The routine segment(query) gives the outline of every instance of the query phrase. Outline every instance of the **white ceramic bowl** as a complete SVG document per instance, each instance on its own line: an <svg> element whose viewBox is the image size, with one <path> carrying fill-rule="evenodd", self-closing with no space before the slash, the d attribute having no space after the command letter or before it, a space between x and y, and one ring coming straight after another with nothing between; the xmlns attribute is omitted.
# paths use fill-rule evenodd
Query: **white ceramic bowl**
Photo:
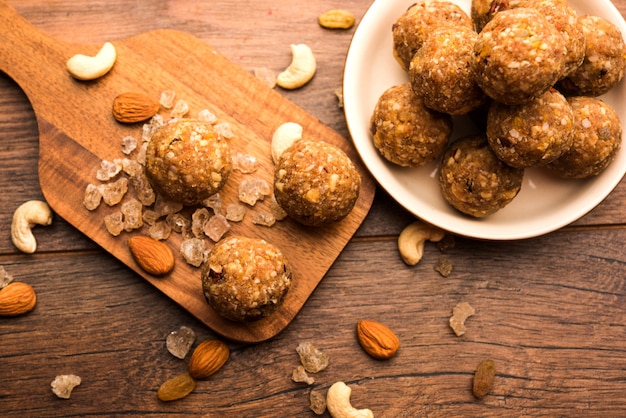
<svg viewBox="0 0 626 418"><path fill-rule="evenodd" d="M374 178L397 202L420 219L453 233L474 238L497 240L510 240L534 237L551 232L573 222L597 206L620 182L626 171L626 143L621 149L612 164L597 177L585 180L563 180L555 178L541 169L528 169L525 174L522 189L516 198L507 206L491 216L481 219L475 219L464 215L452 208L442 197L437 180L437 163L432 163L420 168L402 168L387 162L374 147L369 128L370 117L380 95L389 87L408 81L408 77L393 57L391 25L416 0L376 0L362 18L352 40L345 64L343 88L345 114L350 134L358 152ZM570 4L580 13L600 16L614 23L626 36L626 24L619 12L609 0L570 0ZM601 98L615 108L626 129L626 82L622 81ZM477 131L473 124L456 118L453 139ZM451 0L469 14L472 0Z"/></svg>

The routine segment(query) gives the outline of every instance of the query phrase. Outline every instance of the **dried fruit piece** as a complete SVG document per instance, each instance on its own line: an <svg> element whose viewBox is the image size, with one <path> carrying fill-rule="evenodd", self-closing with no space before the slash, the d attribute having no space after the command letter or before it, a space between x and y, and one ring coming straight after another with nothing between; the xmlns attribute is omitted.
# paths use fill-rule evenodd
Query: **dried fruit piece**
<svg viewBox="0 0 626 418"><path fill-rule="evenodd" d="M225 364L229 357L230 352L228 346L220 340L211 339L204 341L196 347L190 359L188 367L188 371L191 376L196 379L203 379L207 378L216 372Z"/></svg>
<svg viewBox="0 0 626 418"><path fill-rule="evenodd" d="M119 94L113 101L112 112L116 120L123 123L132 123L144 121L153 117L158 111L160 106L158 102L149 97L144 94L132 92Z"/></svg>
<svg viewBox="0 0 626 418"><path fill-rule="evenodd" d="M474 375L472 388L474 396L479 399L481 399L489 393L492 389L494 384L496 371L494 362L490 359L484 359L479 365L476 370Z"/></svg>
<svg viewBox="0 0 626 418"><path fill-rule="evenodd" d="M475 314L475 310L469 303L465 302L459 302L453 309L453 314L449 321L450 326L458 337L464 334L466 330L465 324L465 320L471 316Z"/></svg>
<svg viewBox="0 0 626 418"><path fill-rule="evenodd" d="M329 363L329 356L318 349L312 344L308 342L302 342L295 348L299 356L301 363L306 371L312 373L316 373L325 369Z"/></svg>
<svg viewBox="0 0 626 418"><path fill-rule="evenodd" d="M379 359L387 359L393 357L397 352L400 346L400 342L397 336L387 327L379 322L368 320L362 320L357 323L357 337L360 344L367 353L373 357Z"/></svg>
<svg viewBox="0 0 626 418"><path fill-rule="evenodd" d="M21 282L11 282L0 290L0 316L16 316L24 314L32 310L36 304L36 294L34 289L29 284Z"/></svg>
<svg viewBox="0 0 626 418"><path fill-rule="evenodd" d="M349 29L354 25L355 21L355 16L351 12L344 10L338 9L334 9L323 13L318 17L318 21L319 25L325 28L332 29Z"/></svg>
<svg viewBox="0 0 626 418"><path fill-rule="evenodd" d="M158 389L157 396L161 401L174 401L185 397L191 393L196 387L196 381L187 373L183 373L164 382Z"/></svg>
<svg viewBox="0 0 626 418"><path fill-rule="evenodd" d="M64 399L69 399L74 388L81 384L81 378L76 375L58 375L51 383L51 388L53 393L58 397Z"/></svg>
<svg viewBox="0 0 626 418"><path fill-rule="evenodd" d="M164 243L146 236L133 236L128 241L128 246L133 257L142 269L152 275L159 276L169 273L174 267L175 262L173 253L170 247Z"/></svg>

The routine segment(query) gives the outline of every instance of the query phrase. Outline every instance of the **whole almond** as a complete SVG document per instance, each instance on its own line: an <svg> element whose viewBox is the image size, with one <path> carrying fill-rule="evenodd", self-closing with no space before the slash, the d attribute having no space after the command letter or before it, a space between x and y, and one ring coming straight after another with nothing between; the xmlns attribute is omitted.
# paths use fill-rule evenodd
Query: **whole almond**
<svg viewBox="0 0 626 418"><path fill-rule="evenodd" d="M12 282L0 290L0 316L17 316L31 311L36 306L36 294L34 289L29 284L21 282Z"/></svg>
<svg viewBox="0 0 626 418"><path fill-rule="evenodd" d="M183 373L172 378L164 382L159 388L157 392L157 397L162 401L174 401L185 397L191 393L196 387L196 381L187 373Z"/></svg>
<svg viewBox="0 0 626 418"><path fill-rule="evenodd" d="M188 369L188 373L195 379L203 379L208 377L216 372L225 364L229 357L229 349L227 345L221 341L216 339L211 339L204 341L197 346L189 360Z"/></svg>
<svg viewBox="0 0 626 418"><path fill-rule="evenodd" d="M140 93L129 92L118 95L114 100L112 109L113 115L117 121L124 123L132 123L144 121L150 118L156 114L160 107L159 103L150 97Z"/></svg>
<svg viewBox="0 0 626 418"><path fill-rule="evenodd" d="M133 257L139 266L145 271L156 276L161 276L167 274L173 269L175 262L174 255L170 247L164 243L146 236L133 236L128 241L128 246Z"/></svg>
<svg viewBox="0 0 626 418"><path fill-rule="evenodd" d="M357 323L357 337L359 342L365 351L374 358L381 359L387 359L393 357L396 353L400 346L399 338L387 327L379 322L368 320L362 320Z"/></svg>

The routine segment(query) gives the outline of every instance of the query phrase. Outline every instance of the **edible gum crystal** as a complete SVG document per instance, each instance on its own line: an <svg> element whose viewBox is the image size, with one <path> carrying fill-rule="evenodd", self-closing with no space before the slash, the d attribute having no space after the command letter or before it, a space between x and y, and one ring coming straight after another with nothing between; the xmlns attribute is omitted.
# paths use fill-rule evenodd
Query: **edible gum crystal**
<svg viewBox="0 0 626 418"><path fill-rule="evenodd" d="M222 202L221 197L219 193L215 193L207 198L202 203L206 208L212 209L214 214L221 214L222 210Z"/></svg>
<svg viewBox="0 0 626 418"><path fill-rule="evenodd" d="M69 399L74 388L81 384L81 377L74 375L58 375L51 383L51 389L54 394L58 397L64 399Z"/></svg>
<svg viewBox="0 0 626 418"><path fill-rule="evenodd" d="M99 187L91 183L86 186L83 202L84 207L88 210L92 211L98 208L102 200L102 195Z"/></svg>
<svg viewBox="0 0 626 418"><path fill-rule="evenodd" d="M101 161L101 165L99 169L96 174L96 178L101 181L107 181L113 178L119 174L122 169L122 159L114 159L113 161L103 160Z"/></svg>
<svg viewBox="0 0 626 418"><path fill-rule="evenodd" d="M104 219L105 227L109 233L113 236L118 236L124 229L124 224L122 212L118 211L111 214L105 216Z"/></svg>
<svg viewBox="0 0 626 418"><path fill-rule="evenodd" d="M196 339L196 334L190 327L182 326L171 332L166 339L166 348L172 355L180 359L184 359L187 355Z"/></svg>
<svg viewBox="0 0 626 418"><path fill-rule="evenodd" d="M246 212L246 208L240 204L232 203L227 206L226 210L226 214L225 216L227 220L234 222L239 222L243 220Z"/></svg>
<svg viewBox="0 0 626 418"><path fill-rule="evenodd" d="M257 158L252 155L242 153L238 152L232 157L233 169L245 174L249 174L257 171L259 165Z"/></svg>
<svg viewBox="0 0 626 418"><path fill-rule="evenodd" d="M265 226L270 227L275 224L276 220L276 219L273 213L266 211L262 211L257 213L253 216L252 222L257 225Z"/></svg>
<svg viewBox="0 0 626 418"><path fill-rule="evenodd" d="M238 193L238 197L240 201L249 205L254 206L258 200L263 200L265 196L269 196L271 193L271 188L269 184L266 180L258 178L253 179L248 179L244 180L239 184Z"/></svg>
<svg viewBox="0 0 626 418"><path fill-rule="evenodd" d="M202 239L194 238L190 238L185 240L181 242L180 253L187 263L195 267L199 267L203 263L204 259L205 241Z"/></svg>
<svg viewBox="0 0 626 418"><path fill-rule="evenodd" d="M132 199L122 204L121 211L124 216L124 229L129 232L130 231L141 228L143 225L143 219L142 212L143 208L141 203L137 199Z"/></svg>
<svg viewBox="0 0 626 418"><path fill-rule="evenodd" d="M116 205L121 201L128 190L128 180L126 177L122 177L114 182L100 185L101 189L100 190L104 201L107 205L112 206Z"/></svg>
<svg viewBox="0 0 626 418"><path fill-rule="evenodd" d="M308 342L303 342L298 345L296 349L302 365L307 372L316 373L325 369L329 363L329 356L318 349L312 344Z"/></svg>
<svg viewBox="0 0 626 418"><path fill-rule="evenodd" d="M195 238L204 238L204 229L205 225L211 216L207 208L199 208L194 211L192 215L192 222L191 227L192 233Z"/></svg>
<svg viewBox="0 0 626 418"><path fill-rule="evenodd" d="M133 136L132 135L128 135L128 136L123 137L121 141L122 151L124 154L128 155L134 151L137 147L138 143L137 139Z"/></svg>
<svg viewBox="0 0 626 418"><path fill-rule="evenodd" d="M4 266L0 266L0 289L1 289L5 287L10 283L13 281L13 277L5 270Z"/></svg>
<svg viewBox="0 0 626 418"><path fill-rule="evenodd" d="M209 238L215 242L219 241L225 233L229 231L231 227L226 218L222 215L214 215L205 223L203 231Z"/></svg>
<svg viewBox="0 0 626 418"><path fill-rule="evenodd" d="M152 238L156 240L166 240L171 234L172 229L164 220L160 220L149 226L148 235Z"/></svg>
<svg viewBox="0 0 626 418"><path fill-rule="evenodd" d="M306 371L302 365L300 365L295 368L294 369L292 373L292 380L297 383L305 383L309 385L313 384L316 380L314 378L308 375Z"/></svg>

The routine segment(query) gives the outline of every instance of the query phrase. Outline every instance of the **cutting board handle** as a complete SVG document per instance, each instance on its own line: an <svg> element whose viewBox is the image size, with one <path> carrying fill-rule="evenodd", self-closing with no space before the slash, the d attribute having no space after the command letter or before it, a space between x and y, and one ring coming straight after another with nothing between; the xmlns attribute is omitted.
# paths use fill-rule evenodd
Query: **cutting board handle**
<svg viewBox="0 0 626 418"><path fill-rule="evenodd" d="M64 50L64 43L53 39L46 35L17 13L15 9L4 1L0 0L0 70L4 72L16 82L17 82L29 97L33 92L29 90L29 86L37 86L46 79L46 68L51 68L50 65L57 66L59 62L64 62L69 58Z"/></svg>

